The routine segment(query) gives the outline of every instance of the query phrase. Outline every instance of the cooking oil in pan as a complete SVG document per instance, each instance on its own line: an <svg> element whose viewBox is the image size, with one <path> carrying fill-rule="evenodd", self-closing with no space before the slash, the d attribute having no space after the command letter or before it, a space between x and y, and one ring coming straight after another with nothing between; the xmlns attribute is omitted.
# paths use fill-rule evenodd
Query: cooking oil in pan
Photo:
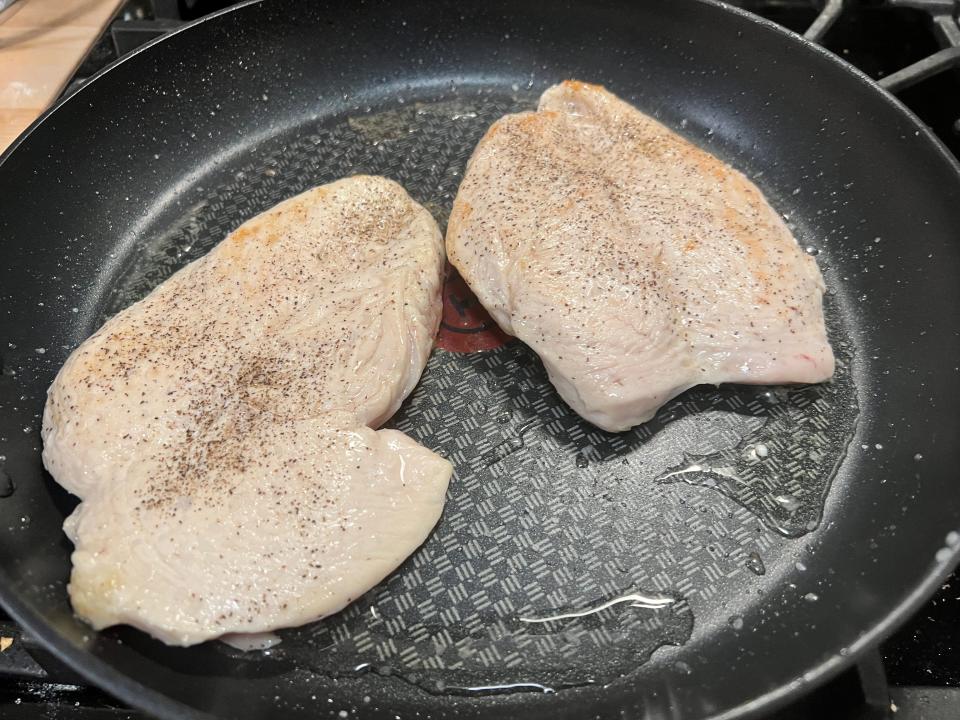
<svg viewBox="0 0 960 720"><path fill-rule="evenodd" d="M668 596L658 595L629 594L612 600L607 600L596 606L581 610L573 610L558 614L545 617L527 618L519 618L520 623L535 624L542 624L557 623L567 620L586 617L597 614L607 609L626 603L628 607L635 608L658 609L668 607L676 602L676 599Z"/></svg>
<svg viewBox="0 0 960 720"><path fill-rule="evenodd" d="M529 608L501 616L496 612L480 613L463 622L455 622L449 614L445 623L417 619L409 623L395 612L396 594L380 591L372 602L362 601L342 614L352 629L346 634L338 616L320 624L282 633L285 641L273 650L274 658L338 678L371 673L417 686L426 692L463 695L520 692L548 693L567 688L606 682L635 668L663 644L683 644L692 630L693 618L682 598L656 593L633 591L612 598L541 609ZM375 639L392 633L391 647L375 644ZM601 661L602 656L617 655L616 663Z"/></svg>
<svg viewBox="0 0 960 720"><path fill-rule="evenodd" d="M712 433L713 415L689 416L681 421L695 427L676 432L684 437L676 446L686 448L679 463L670 466L657 479L663 483L682 482L714 488L754 513L770 528L787 537L799 537L816 528L820 520L827 491L851 439L858 411L856 394L851 371L852 345L836 334L832 341L837 361L834 379L828 383L790 387L741 387L725 389L744 403L740 413L755 420L734 444L718 444L704 452L688 448L700 446L693 436ZM828 308L829 325L835 328L840 322ZM730 421L722 417L717 421L729 426Z"/></svg>

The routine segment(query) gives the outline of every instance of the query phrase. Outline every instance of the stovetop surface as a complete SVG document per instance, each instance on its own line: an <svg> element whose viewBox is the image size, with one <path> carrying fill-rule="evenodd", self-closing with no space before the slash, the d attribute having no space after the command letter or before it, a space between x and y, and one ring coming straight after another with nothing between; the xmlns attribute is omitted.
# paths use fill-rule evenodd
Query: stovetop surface
<svg viewBox="0 0 960 720"><path fill-rule="evenodd" d="M806 718L906 718L910 720L932 720L960 717L960 577L953 575L938 591L932 599L875 653L858 666L796 704L773 716L779 720ZM86 720L142 719L146 716L128 709L98 689L84 685L65 668L60 667L29 639L21 637L18 627L0 609L0 718L22 719L55 718ZM943 0L850 0L822 41L825 47L878 80L934 53L942 47L931 27L930 6L946 7ZM186 21L234 3L224 0L128 0L116 19L88 55L67 92L124 53ZM898 93L899 98L931 128L955 155L960 156L960 70L947 70ZM802 34L817 16L816 4L807 0L741 0L734 3ZM884 699L881 704L876 701L877 691Z"/></svg>

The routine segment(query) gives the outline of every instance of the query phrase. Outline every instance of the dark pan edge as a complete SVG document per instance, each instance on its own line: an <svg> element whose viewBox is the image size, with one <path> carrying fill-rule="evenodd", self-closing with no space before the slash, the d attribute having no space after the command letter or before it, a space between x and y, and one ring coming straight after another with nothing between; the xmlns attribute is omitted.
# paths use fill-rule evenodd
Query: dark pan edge
<svg viewBox="0 0 960 720"><path fill-rule="evenodd" d="M802 678L718 715L710 716L709 720L746 720L750 718L758 718L786 705L791 701L833 678L851 666L907 621L929 598L957 567L960 560L960 548L952 550L950 558L931 574L878 623L861 635L855 643L850 646L846 655L835 655L807 673Z"/></svg>
<svg viewBox="0 0 960 720"><path fill-rule="evenodd" d="M783 686L719 715L711 716L710 720L731 720L735 718L756 718L783 706L817 686L823 684L851 666L909 619L950 575L960 564L960 547L953 549L949 558L941 565L933 567L933 571L878 623L865 631L849 649L845 656L835 655L804 675L802 681ZM751 21L771 32L779 34L787 41L813 52L845 71L849 77L882 97L886 103L906 117L952 169L960 184L960 162L921 119L892 93L884 89L865 73L822 46L772 21L720 0L694 0L700 4L719 8Z"/></svg>
<svg viewBox="0 0 960 720"><path fill-rule="evenodd" d="M133 680L93 655L71 644L60 635L40 616L21 603L19 596L0 596L0 604L12 618L59 658L63 660L82 677L93 685L108 692L133 707L153 715L162 715L195 720L217 720L213 716L176 701ZM8 159L28 137L57 111L76 97L87 87L132 58L173 36L226 14L263 2L263 0L245 0L236 5L214 12L150 40L96 72L81 86L63 96L36 119L0 154L0 170ZM10 577L0 567L0 586L11 587Z"/></svg>
<svg viewBox="0 0 960 720"><path fill-rule="evenodd" d="M753 13L720 0L692 0L698 4L716 7L753 22L769 31L779 34L787 40L816 53L822 58L833 63L848 74L853 79L877 93L892 107L907 117L926 139L934 145L940 156L951 166L960 181L960 162L930 128L909 108L892 93L881 86L866 74L836 54L831 52L822 46L774 22ZM250 0L256 2L261 0Z"/></svg>
<svg viewBox="0 0 960 720"><path fill-rule="evenodd" d="M718 715L710 716L710 720L731 720L735 718L754 718L783 706L833 677L850 666L915 613L960 563L960 547L952 548L948 560L934 565L924 580L878 622L863 633L844 656L835 655L806 673L803 677ZM152 714L200 720L214 717L185 705L130 679L127 675L72 644L60 635L38 615L21 603L19 597L6 597L2 603L9 614L35 637L87 680L133 706ZM822 47L771 21L719 0L695 0L696 3L734 14L780 36L786 42L811 51L843 70L852 79L880 95L892 108L906 118L947 163L960 185L960 163L933 132L904 104L861 71ZM108 72L167 38L224 15L264 1L246 0L238 4L213 13L148 42L99 71L77 90L62 98L35 120L0 156L0 168L32 133L56 111ZM0 568L0 583L10 586L8 575Z"/></svg>
<svg viewBox="0 0 960 720"><path fill-rule="evenodd" d="M169 31L146 42L102 68L80 86L62 96L29 125L0 155L0 167L25 140L44 122L61 107L70 101L87 87L107 73L157 44L173 36L233 11L241 10L245 7L263 2L263 0L244 0L236 5L219 10L197 19L186 23L182 26Z"/></svg>

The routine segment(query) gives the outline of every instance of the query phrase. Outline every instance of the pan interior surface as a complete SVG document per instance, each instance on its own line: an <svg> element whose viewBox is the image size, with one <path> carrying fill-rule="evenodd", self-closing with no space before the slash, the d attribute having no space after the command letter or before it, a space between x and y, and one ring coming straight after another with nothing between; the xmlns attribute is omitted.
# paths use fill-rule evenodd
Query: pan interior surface
<svg viewBox="0 0 960 720"><path fill-rule="evenodd" d="M518 341L478 354L435 350L418 388L390 423L454 462L457 474L442 521L425 546L383 585L332 619L281 634L285 640L266 657L334 677L373 673L435 693L546 692L613 681L627 676L662 645L681 645L689 639L704 593L710 606L724 596L729 626L744 631L742 614L761 599L756 594L741 596L744 585L760 587L759 576L776 569L790 542L818 527L828 487L855 431L858 407L852 369L853 352L838 301L831 295L828 315L840 365L834 382L817 386L700 388L671 403L655 420L622 434L604 433L578 417L557 397L537 357ZM300 128L277 149L199 182L188 191L185 215L145 233L154 242L137 246L112 283L105 316L131 304L189 260L205 253L242 218L312 185L359 172L392 176L444 222L468 157L486 128L503 114L531 107L536 96L492 86L438 100L411 99L356 114ZM243 658L238 652L219 645L226 655Z"/></svg>
<svg viewBox="0 0 960 720"><path fill-rule="evenodd" d="M0 502L4 539L0 559L22 617L54 628L47 638L69 661L92 652L91 673L124 698L171 718L193 709L226 717L356 716L501 717L509 713L582 716L587 710L687 717L717 715L815 678L817 668L837 662L920 583L947 567L946 537L960 522L957 509L941 501L958 453L935 437L955 437L957 410L938 406L929 385L957 391L957 375L935 359L960 349L948 310L956 311L960 260L950 229L960 222L956 173L908 118L843 68L773 31L711 5L655 3L626 11L629 22L610 23L613 4L515 13L497 5L465 11L440 3L432 12L409 5L375 18L361 8L346 9L333 20L313 10L277 2L248 6L166 40L108 73L58 110L0 168L0 190L20 203L0 207L0 227L9 238L40 232L43 246L16 245L10 261L22 278L5 298L23 324L10 328L2 380L4 468L18 489ZM169 649L128 628L94 633L71 616L63 588L69 572L69 545L58 529L72 502L39 468L37 429L44 391L68 352L102 322L210 248L245 219L308 187L355 173L383 174L400 182L444 224L470 152L491 122L505 113L530 108L544 86L568 77L602 83L753 177L821 264L827 283L826 314L839 368L834 382L818 386L696 388L670 403L653 421L622 435L601 432L576 416L557 398L536 356L517 341L478 354L434 351L422 382L390 423L455 462L456 472L442 521L426 544L381 585L333 619L281 632L282 643L267 652L241 653L217 642L190 649ZM101 116L117 87L131 99L90 144L67 153L64 136ZM404 61L391 69L348 50L376 37ZM876 188L895 164L903 192L896 202L878 202ZM818 73L817 93L800 102L780 87L791 78L809 86L811 67ZM606 39L606 52L583 47L566 35L585 25ZM164 56L197 68L172 80L151 67ZM881 163L864 150L892 136L901 140ZM874 127L859 128L856 109L867 104ZM57 215L42 212L44 198L64 209ZM715 32L732 44L709 42ZM318 48L316 32L332 40ZM196 46L217 48L204 58Z"/></svg>

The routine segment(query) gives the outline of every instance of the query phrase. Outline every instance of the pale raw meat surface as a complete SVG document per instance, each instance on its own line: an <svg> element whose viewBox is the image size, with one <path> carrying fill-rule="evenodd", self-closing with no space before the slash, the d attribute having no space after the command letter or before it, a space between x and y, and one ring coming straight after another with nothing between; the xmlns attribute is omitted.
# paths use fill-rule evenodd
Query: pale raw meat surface
<svg viewBox="0 0 960 720"><path fill-rule="evenodd" d="M826 336L821 303L824 284L814 259L801 250L785 224L756 187L740 173L600 87L569 80L544 92L537 111L505 116L492 126L475 150L454 203L446 238L448 257L499 325L537 351L561 397L580 415L605 430L621 431L650 419L663 403L697 383L817 383L831 378L835 362Z"/></svg>
<svg viewBox="0 0 960 720"><path fill-rule="evenodd" d="M392 415L420 377L439 324L443 247L437 223L396 184L383 178L357 176L307 191L246 222L205 256L181 270L144 299L115 316L71 355L50 388L43 422L44 463L59 483L83 500L64 526L75 547L69 592L76 612L97 628L127 622L170 644L189 645L230 633L257 633L302 624L336 612L384 578L421 544L441 515L451 464L397 431L373 429Z"/></svg>

